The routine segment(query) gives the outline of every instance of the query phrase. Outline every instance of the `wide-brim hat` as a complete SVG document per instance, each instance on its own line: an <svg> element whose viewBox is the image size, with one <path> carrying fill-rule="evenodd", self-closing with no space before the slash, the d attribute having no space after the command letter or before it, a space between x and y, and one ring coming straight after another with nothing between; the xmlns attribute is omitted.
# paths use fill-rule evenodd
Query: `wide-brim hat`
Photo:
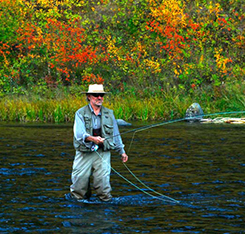
<svg viewBox="0 0 245 234"><path fill-rule="evenodd" d="M81 92L83 93L90 94L101 93L105 94L109 92L105 92L102 84L92 84L94 85L89 85L88 91L86 92Z"/></svg>

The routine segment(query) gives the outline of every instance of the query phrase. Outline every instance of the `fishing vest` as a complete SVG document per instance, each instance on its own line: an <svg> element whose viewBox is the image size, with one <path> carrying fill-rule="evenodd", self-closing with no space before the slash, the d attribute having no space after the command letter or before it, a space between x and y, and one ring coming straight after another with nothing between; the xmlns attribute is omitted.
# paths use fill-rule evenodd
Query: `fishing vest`
<svg viewBox="0 0 245 234"><path fill-rule="evenodd" d="M103 144L103 151L107 151L111 150L115 148L115 145L113 139L113 120L114 114L113 116L113 111L109 109L102 106L101 111L101 137L106 139L105 140ZM79 114L83 116L86 130L86 132L92 136L93 136L93 128L92 117L92 113L89 107L89 105L87 105L80 109ZM91 148L86 147L85 145L78 142L74 136L74 145L75 149L80 151L83 152L91 152Z"/></svg>

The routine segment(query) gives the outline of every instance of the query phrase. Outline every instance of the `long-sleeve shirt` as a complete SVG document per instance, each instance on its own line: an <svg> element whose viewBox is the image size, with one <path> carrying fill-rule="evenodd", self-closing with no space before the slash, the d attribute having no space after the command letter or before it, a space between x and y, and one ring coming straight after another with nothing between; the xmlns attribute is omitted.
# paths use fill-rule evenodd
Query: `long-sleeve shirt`
<svg viewBox="0 0 245 234"><path fill-rule="evenodd" d="M86 132L85 124L83 116L79 113L80 108L75 114L75 119L73 128L74 136L78 142L85 145L90 148L92 147L92 142L86 142L85 139L91 135ZM113 138L115 145L115 151L117 151L120 155L124 153L125 153L124 146L124 145L121 138L117 122L114 116L113 117L113 134L114 134ZM95 129L99 129L101 126L101 113L100 113L97 115L95 114L93 109L89 103L89 107L92 113L92 117L93 127Z"/></svg>

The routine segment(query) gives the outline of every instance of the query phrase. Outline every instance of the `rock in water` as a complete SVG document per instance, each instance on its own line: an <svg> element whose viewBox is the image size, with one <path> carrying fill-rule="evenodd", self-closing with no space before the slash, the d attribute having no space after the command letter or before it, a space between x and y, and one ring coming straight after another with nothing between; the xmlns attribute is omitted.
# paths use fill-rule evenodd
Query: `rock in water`
<svg viewBox="0 0 245 234"><path fill-rule="evenodd" d="M118 126L131 126L132 124L127 122L122 119L116 119Z"/></svg>
<svg viewBox="0 0 245 234"><path fill-rule="evenodd" d="M200 105L197 103L193 103L186 111L185 119L188 121L192 122L195 121L200 121L203 117L204 114L202 109Z"/></svg>

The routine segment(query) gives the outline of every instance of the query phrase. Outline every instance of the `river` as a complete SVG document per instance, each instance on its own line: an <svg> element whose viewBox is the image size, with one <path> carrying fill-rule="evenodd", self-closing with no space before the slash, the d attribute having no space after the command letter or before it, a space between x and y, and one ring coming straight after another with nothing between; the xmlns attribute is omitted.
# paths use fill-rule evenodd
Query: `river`
<svg viewBox="0 0 245 234"><path fill-rule="evenodd" d="M0 123L0 149L1 165L0 169L1 181L0 200L1 204L0 221L0 233L137 233L245 233L245 125L186 123L188 122L173 123L146 129L141 128L145 123L133 122L132 127L119 127L129 158L127 165L130 171L124 166L116 153L112 153L112 166L114 170L111 175L111 180L113 200L108 203L97 202L95 196L92 201L86 203L73 201L66 198L69 193L70 177L74 153L72 142L72 124ZM134 131L129 132L134 129L138 129L133 136Z"/></svg>

